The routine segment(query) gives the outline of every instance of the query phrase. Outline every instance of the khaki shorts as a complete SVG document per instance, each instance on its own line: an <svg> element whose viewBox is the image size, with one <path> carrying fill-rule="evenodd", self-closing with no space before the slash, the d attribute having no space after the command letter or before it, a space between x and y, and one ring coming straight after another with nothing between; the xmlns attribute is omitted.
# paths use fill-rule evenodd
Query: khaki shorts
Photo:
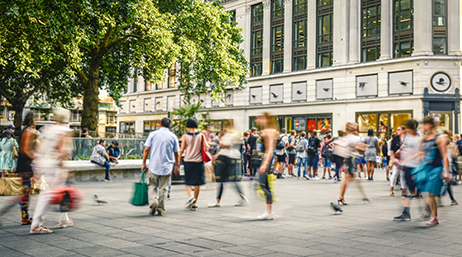
<svg viewBox="0 0 462 257"><path fill-rule="evenodd" d="M462 156L458 156L457 158L457 162L459 171L462 171Z"/></svg>

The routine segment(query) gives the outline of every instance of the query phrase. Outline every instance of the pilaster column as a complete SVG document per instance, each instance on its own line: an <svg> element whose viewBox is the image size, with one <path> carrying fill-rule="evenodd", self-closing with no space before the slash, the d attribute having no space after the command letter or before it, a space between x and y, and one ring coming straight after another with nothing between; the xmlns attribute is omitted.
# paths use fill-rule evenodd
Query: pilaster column
<svg viewBox="0 0 462 257"><path fill-rule="evenodd" d="M312 69L316 68L316 57L317 59L316 48L317 32L316 28L317 24L316 22L317 18L317 0L308 0L307 21L307 69Z"/></svg>
<svg viewBox="0 0 462 257"><path fill-rule="evenodd" d="M237 20L239 26L243 28L243 36L244 40L241 44L241 48L244 49L244 55L246 60L250 63L251 45L251 7L252 6L249 5L245 6L245 11L246 12L242 13L242 17L237 14L241 12L236 11L236 17L240 17ZM249 77L250 73L250 71L248 75Z"/></svg>
<svg viewBox="0 0 462 257"><path fill-rule="evenodd" d="M263 13L263 51L262 58L263 58L262 62L263 68L262 75L266 75L270 74L270 58L271 36L271 1L269 0L264 0L263 3L264 12Z"/></svg>
<svg viewBox="0 0 462 257"><path fill-rule="evenodd" d="M361 17L360 13L359 0L351 0L350 3L349 18L350 22L350 26L349 49L349 64L352 64L360 62L360 50L361 46L360 33L360 26L359 24Z"/></svg>
<svg viewBox="0 0 462 257"><path fill-rule="evenodd" d="M349 44L348 40L349 30L347 17L349 12L349 0L334 0L333 9L333 66L342 65L346 64L348 61L348 54Z"/></svg>
<svg viewBox="0 0 462 257"><path fill-rule="evenodd" d="M285 9L284 16L284 69L283 71L284 73L293 71L292 70L292 56L293 50L292 52L293 32L293 5L291 0L285 0L284 4L284 11Z"/></svg>
<svg viewBox="0 0 462 257"><path fill-rule="evenodd" d="M392 50L392 37L393 39L392 33L393 29L392 14L392 0L382 0L381 5L381 37L380 41L381 53L380 60L391 59L393 55Z"/></svg>
<svg viewBox="0 0 462 257"><path fill-rule="evenodd" d="M456 55L460 54L461 47L460 42L460 29L461 23L460 25L461 13L462 13L460 1L454 1L448 0L448 19L447 23L448 29L448 55Z"/></svg>
<svg viewBox="0 0 462 257"><path fill-rule="evenodd" d="M414 1L414 51L413 56L426 55L433 55L432 42L433 42L432 37L432 0L421 0L417 1Z"/></svg>

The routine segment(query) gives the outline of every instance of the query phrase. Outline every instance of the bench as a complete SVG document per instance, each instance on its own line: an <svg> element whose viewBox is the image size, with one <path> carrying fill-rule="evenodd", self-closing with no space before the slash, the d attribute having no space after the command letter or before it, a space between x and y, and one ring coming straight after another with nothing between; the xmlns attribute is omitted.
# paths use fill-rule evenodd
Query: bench
<svg viewBox="0 0 462 257"><path fill-rule="evenodd" d="M100 181L104 180L105 172L105 167L98 165L93 163L88 160L80 160L78 161L64 161L64 166L68 168L73 175L70 180L81 182L90 181ZM118 164L110 163L110 178L115 180L122 179L131 179L140 178L141 173L142 159L137 159L135 160L119 160Z"/></svg>

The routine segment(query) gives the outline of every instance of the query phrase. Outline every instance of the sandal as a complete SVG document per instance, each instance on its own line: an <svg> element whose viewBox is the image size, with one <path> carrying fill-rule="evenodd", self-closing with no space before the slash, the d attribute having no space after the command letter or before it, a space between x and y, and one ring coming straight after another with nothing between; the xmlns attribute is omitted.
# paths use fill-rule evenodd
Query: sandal
<svg viewBox="0 0 462 257"><path fill-rule="evenodd" d="M392 193L391 191L390 196L394 197L395 195L393 191Z"/></svg>
<svg viewBox="0 0 462 257"><path fill-rule="evenodd" d="M348 205L349 204L345 202L344 198L340 197L339 196L338 203L339 205L340 203L344 205Z"/></svg>
<svg viewBox="0 0 462 257"><path fill-rule="evenodd" d="M30 234L34 235L32 234L50 234L54 232L50 229L49 229L42 225L38 226L40 227L35 228L31 228L30 233Z"/></svg>

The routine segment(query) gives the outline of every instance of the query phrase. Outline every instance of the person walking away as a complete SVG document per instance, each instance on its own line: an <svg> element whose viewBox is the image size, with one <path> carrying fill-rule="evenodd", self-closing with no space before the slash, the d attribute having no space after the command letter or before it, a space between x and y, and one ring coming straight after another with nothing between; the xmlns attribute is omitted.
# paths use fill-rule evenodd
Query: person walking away
<svg viewBox="0 0 462 257"><path fill-rule="evenodd" d="M346 126L346 136L343 138L346 142L346 146L347 150L344 151L345 161L347 168L347 175L345 179L341 181L340 190L340 195L338 199L338 203L345 205L349 205L345 201L344 196L346 189L347 185L350 180L354 179L356 170L353 160L354 157L359 155L366 150L365 145L360 139L357 135L358 124L349 122ZM367 203L369 200L364 191L359 180L356 180L359 190L363 198L363 202Z"/></svg>
<svg viewBox="0 0 462 257"><path fill-rule="evenodd" d="M389 151L389 143L387 139L388 138L384 138L382 146L383 163L382 168L384 164L385 165L386 171L386 178L388 182L389 180L389 164L390 160Z"/></svg>
<svg viewBox="0 0 462 257"><path fill-rule="evenodd" d="M323 174L322 179L325 179L326 171L327 170L329 177L329 179L332 179L331 172L331 167L332 165L331 160L333 152L333 145L332 140L331 142L332 137L329 133L324 139L321 149L321 155L323 159Z"/></svg>
<svg viewBox="0 0 462 257"><path fill-rule="evenodd" d="M259 184L265 194L266 200L266 211L261 215L257 216L258 220L274 220L272 208L273 196L269 183L268 175L269 169L273 155L276 135L277 135L275 118L270 116L269 113L265 112L260 116L257 117L256 121L261 127L265 128L261 134L262 141L262 145L260 149L259 149L263 156L263 160L259 169Z"/></svg>
<svg viewBox="0 0 462 257"><path fill-rule="evenodd" d="M317 136L317 132L313 131L310 138L308 140L308 146L307 150L308 156L307 165L307 169L309 176L316 180L316 179L320 179L317 176L318 169L319 155L319 150L321 142L319 138ZM310 173L312 169L313 173Z"/></svg>
<svg viewBox="0 0 462 257"><path fill-rule="evenodd" d="M414 198L417 197L416 187L411 176L412 170L420 163L421 159L421 155L420 148L422 144L422 139L418 135L416 131L418 126L418 122L410 118L406 123L406 138L400 148L400 156L401 160L399 165L401 165L406 183L407 188L410 193L409 197L404 198L404 209L401 215L394 218L395 221L411 221L410 208L410 198Z"/></svg>
<svg viewBox="0 0 462 257"><path fill-rule="evenodd" d="M286 161L287 155L287 151L286 149L289 145L289 141L287 136L287 132L285 128L283 128L281 132L283 133L278 137L276 145L276 153L278 170L277 177L278 179L282 179L284 178L282 174L283 172Z"/></svg>
<svg viewBox="0 0 462 257"><path fill-rule="evenodd" d="M246 177L250 178L250 163L249 165L251 153L250 150L250 146L248 142L248 141L250 134L247 130L243 133L242 144L242 155L243 163L242 168L243 172L243 176L248 176Z"/></svg>
<svg viewBox="0 0 462 257"><path fill-rule="evenodd" d="M13 137L13 132L10 130L6 130L4 134L6 134L4 138L0 140L0 172L3 172L7 173L11 172L15 172L17 167L17 156L13 157L13 147L18 148L19 146L17 142ZM0 176L1 178L1 173Z"/></svg>
<svg viewBox="0 0 462 257"><path fill-rule="evenodd" d="M426 193L425 199L430 208L432 218L424 224L427 226L432 226L438 224L439 224L436 196L440 196L443 184L443 180L448 181L450 180L449 167L449 162L447 152L448 139L446 135L437 133L436 128L437 122L434 121L433 117L428 116L424 118L424 123L423 127L425 135L424 138L424 149L425 147L424 159L425 167L419 172L425 172L426 178L422 183L418 182L416 186L421 192Z"/></svg>
<svg viewBox="0 0 462 257"><path fill-rule="evenodd" d="M41 175L45 176L48 186L48 190L41 191L38 198L31 225L30 234L48 234L54 232L41 224L44 220L43 217L47 209L50 202L54 196L51 192L54 189L65 186L68 176L68 171L63 165L63 161L70 152L72 143L70 137L71 130L67 128L69 120L70 114L68 110L61 108L53 108L53 116L55 120L55 124L51 124L42 129L43 141L38 148L37 155L33 162L34 170L34 177L38 179ZM58 215L58 228L65 228L73 225L73 221L68 216L67 212L60 212Z"/></svg>
<svg viewBox="0 0 462 257"><path fill-rule="evenodd" d="M334 144L333 155L333 159L335 166L335 173L334 182L336 183L341 181L340 173L344 165L344 157L348 157L348 153L349 149L347 149L347 143L344 139L345 132L339 129L338 133L338 137L334 138L333 137L332 143Z"/></svg>
<svg viewBox="0 0 462 257"><path fill-rule="evenodd" d="M378 154L379 149L380 149L377 137L374 136L374 131L371 129L368 130L368 135L364 140L366 145L365 158L365 159L367 163L367 174L368 180L373 181L374 169L374 168L376 164L376 157Z"/></svg>
<svg viewBox="0 0 462 257"><path fill-rule="evenodd" d="M305 177L308 181L310 177L306 174L307 156L307 152L306 154L308 143L305 137L306 137L306 133L307 132L303 131L300 133L300 137L298 141L297 140L296 148L298 163L298 178L302 178L301 168L303 165L303 177Z"/></svg>
<svg viewBox="0 0 462 257"><path fill-rule="evenodd" d="M23 193L22 197L19 203L21 210L21 225L30 225L32 222L29 212L30 197L31 179L32 175L33 177L32 163L37 145L39 134L37 130L35 130L35 124L34 117L32 112L28 112L25 117L23 122L24 128L21 133L20 141L19 146L19 154L18 159L17 172L22 179Z"/></svg>
<svg viewBox="0 0 462 257"><path fill-rule="evenodd" d="M449 172L451 175L451 180L449 181L445 181L441 195L441 196L438 201L438 207L443 207L441 199L446 193L447 192L451 200L451 205L458 205L458 203L455 199L454 194L452 188L452 184L456 175L457 175L457 165L456 160L455 162L457 156L456 151L457 151L455 143L453 141L453 135L452 131L447 131L446 129L443 133L448 137L449 141L449 143L447 147L447 153L449 162L449 166L450 168Z"/></svg>
<svg viewBox="0 0 462 257"><path fill-rule="evenodd" d="M147 172L148 185L149 213L154 216L157 211L157 216L163 216L165 212L168 195L168 191L172 174L172 169L175 174L179 175L179 168L181 159L178 153L180 149L178 139L170 130L173 123L169 118L163 118L161 121L162 128L156 131L150 133L145 143L145 148L143 154L143 160L141 170ZM146 160L149 155L149 165L146 167Z"/></svg>
<svg viewBox="0 0 462 257"><path fill-rule="evenodd" d="M186 125L189 130L189 132L183 135L180 153L181 157L185 151L184 161L185 177L185 187L189 197L186 204L186 208L190 208L192 211L196 211L198 207L197 203L200 191L200 186L205 185L205 174L204 163L202 155L202 151L208 150L209 146L203 134L196 131L199 124L196 118L189 118ZM192 191L191 185L194 189L194 194Z"/></svg>
<svg viewBox="0 0 462 257"><path fill-rule="evenodd" d="M462 183L462 134L459 136L461 137L457 136L458 138L456 141L457 151L458 152L457 159L458 168L459 174L458 179L455 180L459 182L457 183L460 184Z"/></svg>
<svg viewBox="0 0 462 257"><path fill-rule="evenodd" d="M217 173L220 177L220 183L217 189L217 195L216 200L209 204L208 207L219 207L221 206L220 202L222 197L225 182L232 180L240 199L234 206L243 206L248 204L248 200L241 189L237 181L237 170L236 161L240 159L240 151L236 147L240 143L238 138L238 134L232 127L226 128L222 137L222 145L223 147L216 158L216 167Z"/></svg>
<svg viewBox="0 0 462 257"><path fill-rule="evenodd" d="M400 152L399 150L404 141L405 135L405 126L399 126L396 132L396 136L394 136L390 144L390 162L392 166L392 173L390 183L390 196L395 196L394 187L397 181L398 175L400 178L400 183L402 192L402 196L406 197L407 196L404 176L399 174L402 173L399 163Z"/></svg>
<svg viewBox="0 0 462 257"><path fill-rule="evenodd" d="M253 165L253 163L252 159L257 159L259 158L258 154L257 154L254 157L254 152L257 153L256 147L257 146L256 142L259 136L257 134L257 129L254 127L252 127L250 131L251 131L251 133L248 139L248 143L250 148L250 150L249 150L251 154L249 165L250 175L251 176L250 179L253 179L256 173L256 170L259 168L260 164L259 162L258 165Z"/></svg>
<svg viewBox="0 0 462 257"><path fill-rule="evenodd" d="M288 170L289 176L296 177L296 175L294 175L293 170L295 163L297 152L295 148L296 144L296 135L297 135L295 130L293 130L290 132L290 136L288 138L287 155L288 153Z"/></svg>
<svg viewBox="0 0 462 257"><path fill-rule="evenodd" d="M110 177L110 166L109 162L110 158L106 151L105 146L105 141L104 139L100 139L97 144L93 149L90 159L91 162L99 165L105 167L105 181L111 181Z"/></svg>
<svg viewBox="0 0 462 257"><path fill-rule="evenodd" d="M107 153L109 157L109 162L114 162L112 163L118 164L119 157L121 152L120 148L118 148L119 143L118 142L117 140L113 140L111 145L107 148Z"/></svg>

